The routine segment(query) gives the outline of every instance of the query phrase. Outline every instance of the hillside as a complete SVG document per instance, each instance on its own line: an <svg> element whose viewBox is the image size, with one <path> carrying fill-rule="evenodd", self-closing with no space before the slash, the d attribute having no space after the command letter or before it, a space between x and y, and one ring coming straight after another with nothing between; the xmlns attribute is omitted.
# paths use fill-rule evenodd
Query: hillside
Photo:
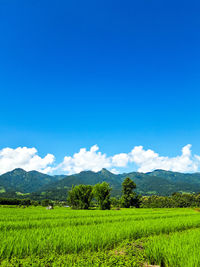
<svg viewBox="0 0 200 267"><path fill-rule="evenodd" d="M10 172L8 172L0 176L0 192L9 192L11 191L25 193L31 193L40 190L43 186L58 180L62 178L59 176L52 176L48 175L35 171L31 171L27 172L22 169L18 168Z"/></svg>
<svg viewBox="0 0 200 267"><path fill-rule="evenodd" d="M180 192L195 193L200 192L200 173L186 174L175 172L161 170L157 170L147 173L141 173L135 172L120 174L114 174L105 169L98 172L86 171L80 172L82 173L67 176L63 175L50 176L36 171L27 172L21 169L16 169L0 176L0 197L18 197L20 192L21 197L27 196L33 199L42 199L47 198L61 200L65 200L67 196L67 193L73 185L84 184L88 184L93 185L104 181L109 183L112 188L112 196L120 196L121 192L121 184L126 177L133 179L137 186L137 192L143 195L150 195L154 194L161 195L170 195L174 192Z"/></svg>
<svg viewBox="0 0 200 267"><path fill-rule="evenodd" d="M173 172L168 171L158 170L148 173L142 173L134 172L115 175L107 170L103 169L101 171L96 173L91 171L85 171L75 175L67 176L63 179L55 182L43 187L41 190L51 192L51 190L61 190L64 188L69 189L72 185L85 184L89 184L93 185L97 183L105 181L109 183L113 189L112 192L113 195L121 195L121 184L126 177L130 177L136 183L137 187L136 191L143 195L150 195L154 194L163 195L169 195L176 191L183 192L200 192L200 173L190 174L185 174Z"/></svg>

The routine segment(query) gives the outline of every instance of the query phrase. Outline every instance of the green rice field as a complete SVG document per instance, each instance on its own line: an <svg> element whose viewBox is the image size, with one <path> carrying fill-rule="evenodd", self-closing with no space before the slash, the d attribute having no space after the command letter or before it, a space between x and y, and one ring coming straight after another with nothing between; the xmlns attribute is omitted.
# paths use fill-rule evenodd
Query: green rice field
<svg viewBox="0 0 200 267"><path fill-rule="evenodd" d="M42 207L30 207L25 209L16 207L2 207L0 209L0 266L145 266L154 265L175 267L178 266L185 267L200 266L200 211L193 209L126 209L105 211L97 210L71 210L67 208L56 207L54 210L47 210Z"/></svg>

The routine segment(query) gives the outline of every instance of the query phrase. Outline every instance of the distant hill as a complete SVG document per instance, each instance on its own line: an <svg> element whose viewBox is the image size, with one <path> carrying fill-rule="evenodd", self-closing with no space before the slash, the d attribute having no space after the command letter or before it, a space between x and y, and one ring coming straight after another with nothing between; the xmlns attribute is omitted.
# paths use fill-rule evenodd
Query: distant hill
<svg viewBox="0 0 200 267"><path fill-rule="evenodd" d="M56 181L47 185L43 186L43 187L40 192L48 198L53 198L51 197L55 196L55 199L59 199L61 197L62 199L66 199L67 193L67 191L71 189L72 185L77 185L81 184L94 185L98 183L104 182L104 181L109 183L112 188L112 195L117 196L121 195L121 184L123 180L121 176L122 175L116 175L112 173L105 169L102 169L100 172L84 171L77 174L67 176L61 180L60 181Z"/></svg>
<svg viewBox="0 0 200 267"><path fill-rule="evenodd" d="M22 169L18 168L10 172L8 172L0 176L0 192L5 192L12 191L24 193L29 193L34 192L40 190L43 186L58 180L62 178L62 176L52 176L48 175L35 171L31 171L27 172Z"/></svg>
<svg viewBox="0 0 200 267"><path fill-rule="evenodd" d="M36 171L27 172L21 169L16 169L0 176L0 197L29 197L33 199L42 199L47 198L61 200L65 200L67 196L67 192L71 189L72 185L85 184L93 185L105 181L109 183L112 188L112 196L121 196L121 184L126 177L133 179L137 186L137 192L143 195L150 195L154 194L161 195L170 195L174 192L178 192L195 193L200 192L200 173L193 173L186 174L175 172L161 170L157 170L147 173L134 172L121 174L114 174L105 169L98 172L84 171L77 174L67 176L63 175L50 176Z"/></svg>

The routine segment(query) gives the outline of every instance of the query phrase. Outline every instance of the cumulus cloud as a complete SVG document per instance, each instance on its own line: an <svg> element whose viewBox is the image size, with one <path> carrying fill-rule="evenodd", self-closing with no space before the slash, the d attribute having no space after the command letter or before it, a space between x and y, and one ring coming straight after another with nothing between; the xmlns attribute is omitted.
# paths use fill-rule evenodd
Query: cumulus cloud
<svg viewBox="0 0 200 267"><path fill-rule="evenodd" d="M110 158L107 157L106 154L103 154L97 150L100 148L96 145L94 145L87 152L86 148L81 148L79 152L74 154L71 158L71 156L66 156L61 164L58 165L55 169L59 170L63 170L69 174L78 173L85 170L90 170L96 172L102 169L103 168L110 168L111 166L111 162Z"/></svg>
<svg viewBox="0 0 200 267"><path fill-rule="evenodd" d="M117 154L112 157L112 165L116 167L126 167L129 161L129 155L125 153L119 153L121 154Z"/></svg>
<svg viewBox="0 0 200 267"><path fill-rule="evenodd" d="M40 157L36 148L19 147L15 149L7 148L0 150L0 174L10 171L16 168L22 168L27 171L32 170L36 170L45 173L59 173L72 174L87 170L96 171L94 172L100 171L103 167L114 173L117 173L136 170L140 172L149 172L158 169L168 170L180 172L195 172L200 170L200 155L193 155L191 149L191 145L189 144L182 148L180 155L173 157L162 156L150 149L145 150L142 146L135 146L129 153L121 153L109 156L99 151L99 147L95 145L88 150L85 148L81 148L80 151L71 156L70 155L66 155L61 163L55 164L55 158L53 154L48 154L44 157Z"/></svg>
<svg viewBox="0 0 200 267"><path fill-rule="evenodd" d="M167 157L161 156L157 153L150 149L145 150L142 146L135 146L130 153L120 153L110 157L108 157L97 150L100 148L96 145L90 148L89 152L84 148L79 151L72 156L65 157L63 162L57 167L57 170L62 170L70 174L75 173L86 170L98 171L105 167L114 173L118 173L121 171L125 171L128 166L132 171L136 167L138 172L149 172L158 169L168 170L180 172L194 172L199 170L200 164L200 156L196 155L192 156L191 149L190 143L182 148L182 154L175 157Z"/></svg>
<svg viewBox="0 0 200 267"><path fill-rule="evenodd" d="M48 153L45 157L41 158L41 157L37 155L37 151L35 148L19 147L15 149L9 148L5 148L1 150L0 151L0 174L10 171L16 168L22 168L27 171L34 170L40 171L44 173L48 173L51 169L50 165L54 162L54 155Z"/></svg>
<svg viewBox="0 0 200 267"><path fill-rule="evenodd" d="M129 155L130 157L130 161L135 163L139 168L138 169L139 172L147 172L152 171L156 169L171 170L171 171L184 172L193 172L198 171L198 170L200 163L200 157L198 161L198 156L192 156L191 151L191 145L189 144L182 148L182 153L180 156L172 157L172 158L160 156L152 150L148 149L149 150L144 150L143 146L138 146L133 149L130 153Z"/></svg>

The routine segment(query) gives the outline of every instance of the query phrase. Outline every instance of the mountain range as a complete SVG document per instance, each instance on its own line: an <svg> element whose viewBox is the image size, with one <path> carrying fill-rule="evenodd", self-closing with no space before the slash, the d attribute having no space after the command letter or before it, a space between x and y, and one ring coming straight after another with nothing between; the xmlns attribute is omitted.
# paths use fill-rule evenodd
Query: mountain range
<svg viewBox="0 0 200 267"><path fill-rule="evenodd" d="M145 195L151 195L155 194L160 195L170 195L174 192L196 193L200 192L200 173L182 173L160 170L156 170L152 172L146 173L133 172L120 174L114 174L103 168L100 172L85 171L72 175L55 175L53 176L41 173L37 171L31 171L27 172L22 169L17 169L0 175L0 197L18 197L23 198L27 197L33 199L42 199L47 198L57 200L66 200L67 192L71 189L72 185L85 184L93 185L104 181L109 183L112 188L112 196L121 196L121 184L126 177L130 177L137 184L136 192Z"/></svg>

